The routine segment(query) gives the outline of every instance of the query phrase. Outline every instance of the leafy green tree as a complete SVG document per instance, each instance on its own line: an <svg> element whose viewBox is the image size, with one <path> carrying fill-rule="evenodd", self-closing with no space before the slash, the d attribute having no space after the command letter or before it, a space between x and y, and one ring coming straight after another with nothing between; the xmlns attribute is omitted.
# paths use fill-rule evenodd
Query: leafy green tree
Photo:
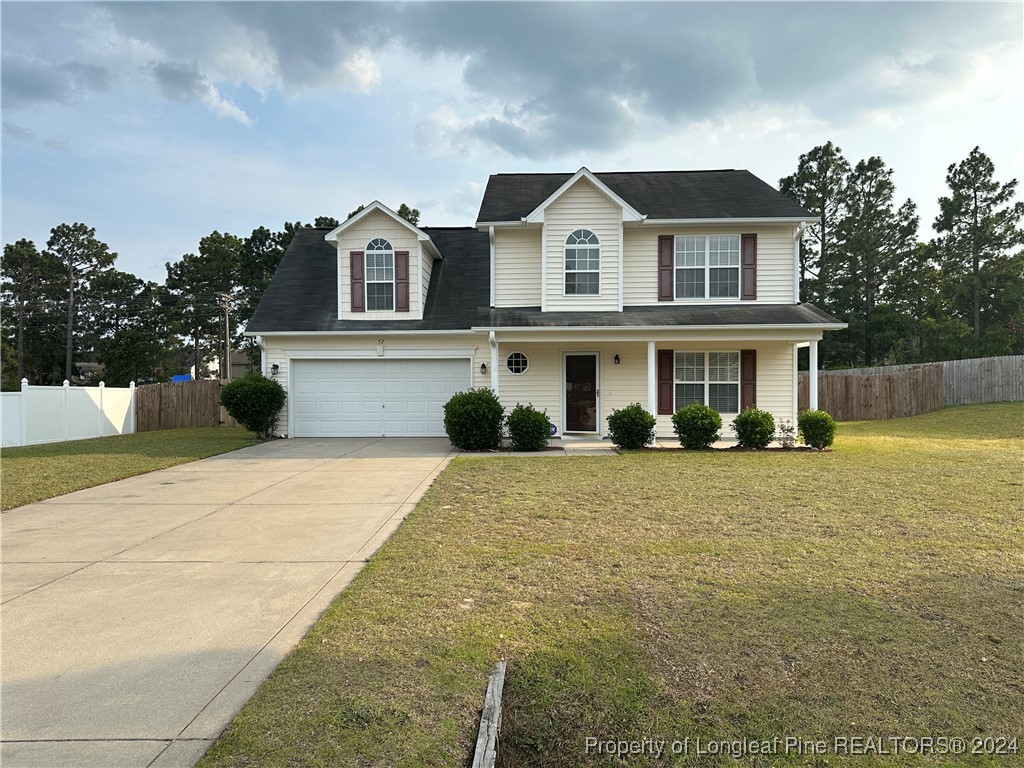
<svg viewBox="0 0 1024 768"><path fill-rule="evenodd" d="M889 298L892 280L902 264L916 250L916 233L919 221L914 203L909 199L896 208L892 172L878 156L857 163L850 175L843 196L845 214L838 222L836 229L838 249L843 258L837 262L833 277L834 305L849 324L849 328L836 334L837 347L845 345L845 356L851 365L874 365L882 349L892 346L892 335L900 333L897 315L888 309L876 315L876 307Z"/></svg>
<svg viewBox="0 0 1024 768"><path fill-rule="evenodd" d="M402 202L396 212L399 216L403 218L413 225L418 227L420 216L420 211L414 208L410 208L407 204Z"/></svg>
<svg viewBox="0 0 1024 768"><path fill-rule="evenodd" d="M216 349L211 342L203 349L203 340L224 340L223 304L226 299L233 310L237 308L239 275L242 256L243 241L236 236L216 231L200 240L199 254L186 254L178 262L166 264L168 297L164 301L174 318L174 330L181 335L190 337L198 376L203 375L203 366Z"/></svg>
<svg viewBox="0 0 1024 768"><path fill-rule="evenodd" d="M964 160L948 166L946 180L950 194L939 198L940 212L933 225L939 235L936 242L957 315L971 326L976 341L981 339L986 326L1001 326L994 335L1001 336L1020 320L1024 303L1020 285L1024 280L1024 260L1018 248L1024 241L1021 223L1024 212L1024 202L1013 202L1017 185L1016 178L1004 183L996 182L994 163L976 146Z"/></svg>
<svg viewBox="0 0 1024 768"><path fill-rule="evenodd" d="M336 218L328 216L318 216L314 221L313 226L319 228L336 228L340 223Z"/></svg>
<svg viewBox="0 0 1024 768"><path fill-rule="evenodd" d="M780 191L816 215L820 219L806 228L800 243L800 266L805 300L829 308L829 292L837 257L837 229L846 212L846 189L851 169L840 148L829 141L800 156L796 172L780 180Z"/></svg>
<svg viewBox="0 0 1024 768"><path fill-rule="evenodd" d="M361 204L359 206L348 214L347 218L351 218L360 212L365 209L365 205Z"/></svg>
<svg viewBox="0 0 1024 768"><path fill-rule="evenodd" d="M4 382L7 389L17 389L22 379L26 377L26 356L28 347L36 347L41 336L39 332L48 315L52 317L61 293L57 290L63 269L53 256L45 251L40 254L32 240L22 239L4 246L2 267L0 271L0 296L2 296L4 326L8 325L13 316L16 323L15 340L11 346L15 353L15 365L16 379ZM38 369L38 364L31 367Z"/></svg>
<svg viewBox="0 0 1024 768"><path fill-rule="evenodd" d="M74 343L74 327L76 294L87 288L90 280L113 265L117 255L95 237L95 229L78 222L71 224L61 224L51 230L51 236L47 243L47 253L61 264L67 280L67 314L65 360L65 378L70 380L72 373L72 362Z"/></svg>

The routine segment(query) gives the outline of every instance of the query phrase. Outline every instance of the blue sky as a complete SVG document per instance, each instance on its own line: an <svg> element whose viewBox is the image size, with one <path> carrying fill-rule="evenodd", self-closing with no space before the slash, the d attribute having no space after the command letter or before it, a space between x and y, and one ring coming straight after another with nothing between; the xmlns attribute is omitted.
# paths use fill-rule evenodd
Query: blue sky
<svg viewBox="0 0 1024 768"><path fill-rule="evenodd" d="M894 169L898 196L916 200L927 238L948 167L978 145L994 159L1000 180L1024 177L1024 63L1021 3L567 3L95 3L4 2L2 6L3 242L27 236L43 248L51 226L83 220L119 254L118 267L155 281L165 278L164 263L196 249L200 238L215 229L245 236L255 227L331 215L341 219L361 202L410 203L428 225L472 225L488 174L499 172L744 168L773 184L794 169L800 154L830 139L852 160L878 154Z"/></svg>

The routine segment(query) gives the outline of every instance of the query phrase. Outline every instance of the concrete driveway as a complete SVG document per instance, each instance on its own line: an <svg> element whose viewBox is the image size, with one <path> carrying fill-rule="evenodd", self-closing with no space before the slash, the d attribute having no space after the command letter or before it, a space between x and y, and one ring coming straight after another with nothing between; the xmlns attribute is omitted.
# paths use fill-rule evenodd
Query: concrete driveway
<svg viewBox="0 0 1024 768"><path fill-rule="evenodd" d="M269 673L398 526L447 463L453 450L445 439L340 439L277 441L10 510L2 515L2 700L0 762L5 767L192 766Z"/></svg>

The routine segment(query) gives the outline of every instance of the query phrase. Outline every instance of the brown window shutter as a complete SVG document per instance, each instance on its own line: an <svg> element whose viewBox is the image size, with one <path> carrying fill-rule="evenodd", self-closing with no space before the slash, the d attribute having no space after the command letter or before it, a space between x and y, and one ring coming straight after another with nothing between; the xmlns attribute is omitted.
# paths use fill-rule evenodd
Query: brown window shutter
<svg viewBox="0 0 1024 768"><path fill-rule="evenodd" d="M658 241L658 301L674 301L674 236L659 236Z"/></svg>
<svg viewBox="0 0 1024 768"><path fill-rule="evenodd" d="M756 350L740 350L740 378L741 382L740 405L741 410L751 407L756 407Z"/></svg>
<svg viewBox="0 0 1024 768"><path fill-rule="evenodd" d="M350 255L351 311L356 312L365 312L365 284L364 253L361 251L352 251Z"/></svg>
<svg viewBox="0 0 1024 768"><path fill-rule="evenodd" d="M757 234L742 234L741 239L741 300L755 300L757 296Z"/></svg>
<svg viewBox="0 0 1024 768"><path fill-rule="evenodd" d="M670 350L658 350L658 368L657 407L658 415L669 415L673 414L674 399L673 395L674 383L674 352Z"/></svg>
<svg viewBox="0 0 1024 768"><path fill-rule="evenodd" d="M397 251L395 254L395 311L409 312L409 252L405 251Z"/></svg>

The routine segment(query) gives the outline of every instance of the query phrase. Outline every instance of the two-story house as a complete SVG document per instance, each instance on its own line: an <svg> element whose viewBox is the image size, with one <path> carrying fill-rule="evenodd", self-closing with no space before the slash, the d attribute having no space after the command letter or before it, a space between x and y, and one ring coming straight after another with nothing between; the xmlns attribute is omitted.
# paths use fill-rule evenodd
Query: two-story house
<svg viewBox="0 0 1024 768"><path fill-rule="evenodd" d="M824 331L846 327L831 316L799 300L799 240L814 216L747 171L592 173L584 167L574 174L500 174L489 177L475 228L415 227L376 201L333 230L303 228L295 236L246 330L262 344L264 374L278 378L290 395L279 431L292 437L361 436L443 436L443 406L453 393L473 387L491 387L507 407L526 402L545 410L560 434L605 434L610 411L638 401L657 416L658 436L671 438L671 413L696 400L719 410L725 424L749 404L796 422L798 348L809 347L812 368L816 368L816 346Z"/></svg>

